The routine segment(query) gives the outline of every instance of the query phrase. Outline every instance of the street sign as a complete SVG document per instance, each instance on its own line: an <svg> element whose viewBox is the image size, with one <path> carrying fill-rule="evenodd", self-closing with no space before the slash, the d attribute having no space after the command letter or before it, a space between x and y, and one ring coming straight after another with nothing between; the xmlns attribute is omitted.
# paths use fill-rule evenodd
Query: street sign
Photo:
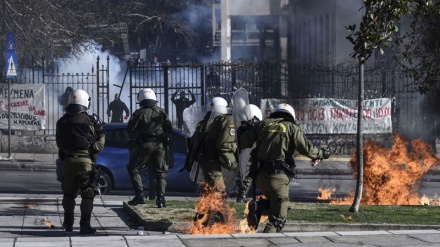
<svg viewBox="0 0 440 247"><path fill-rule="evenodd" d="M9 32L6 39L6 78L9 79L15 79L17 76L17 65L16 44L16 40L14 34L11 32Z"/></svg>

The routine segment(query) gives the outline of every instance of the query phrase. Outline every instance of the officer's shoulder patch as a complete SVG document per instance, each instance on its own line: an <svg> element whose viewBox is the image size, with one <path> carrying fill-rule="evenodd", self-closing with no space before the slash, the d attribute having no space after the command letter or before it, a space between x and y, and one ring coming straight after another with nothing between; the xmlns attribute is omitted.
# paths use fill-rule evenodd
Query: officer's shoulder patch
<svg viewBox="0 0 440 247"><path fill-rule="evenodd" d="M229 133L231 136L235 136L235 131L236 133L235 128L231 128L229 132Z"/></svg>

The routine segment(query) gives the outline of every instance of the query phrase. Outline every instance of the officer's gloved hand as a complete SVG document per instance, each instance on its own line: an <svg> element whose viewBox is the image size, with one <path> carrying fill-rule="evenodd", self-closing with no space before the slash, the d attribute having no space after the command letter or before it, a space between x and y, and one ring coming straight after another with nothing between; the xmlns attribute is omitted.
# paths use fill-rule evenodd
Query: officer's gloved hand
<svg viewBox="0 0 440 247"><path fill-rule="evenodd" d="M312 167L314 167L323 159L319 158L314 158L316 159L312 159L310 163Z"/></svg>
<svg viewBox="0 0 440 247"><path fill-rule="evenodd" d="M331 154L329 149L327 148L321 148L322 153L323 155L323 159L327 159L330 157L330 153Z"/></svg>
<svg viewBox="0 0 440 247"><path fill-rule="evenodd" d="M128 119L129 116L127 115L125 115L124 119Z"/></svg>
<svg viewBox="0 0 440 247"><path fill-rule="evenodd" d="M240 136L241 136L246 132L250 130L253 126L251 121L242 121L240 126L237 130L237 137L240 138Z"/></svg>

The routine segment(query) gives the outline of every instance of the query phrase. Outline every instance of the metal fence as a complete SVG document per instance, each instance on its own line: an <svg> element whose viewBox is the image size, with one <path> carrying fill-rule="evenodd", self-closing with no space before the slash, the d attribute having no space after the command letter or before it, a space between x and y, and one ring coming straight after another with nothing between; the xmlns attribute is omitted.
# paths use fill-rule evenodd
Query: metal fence
<svg viewBox="0 0 440 247"><path fill-rule="evenodd" d="M129 101L127 105L133 113L137 108L136 98L140 89L149 87L154 89L158 98L159 106L165 109L174 125L177 126L177 118L176 107L171 100L172 95L177 92L183 91L187 93L187 97L191 97L188 91L194 94L196 101L194 106L204 105L211 97L220 96L229 101L233 93L239 88L244 87L249 93L249 102L260 106L260 100L264 98L302 98L319 97L357 99L359 79L358 64L340 65L333 68L321 67L317 65L294 64L283 61L254 62L242 61L236 61L231 63L191 64L185 64L152 66L147 64L129 63L120 90L128 90ZM367 63L365 69L365 98L390 97L394 99L393 106L393 130L403 135L409 139L421 138L432 143L439 132L437 125L439 117L435 98L415 92L410 86L411 82L397 67L391 64ZM20 68L17 79L11 83L44 83L46 88L47 124L47 129L33 132L35 134L50 135L54 133L56 121L62 116L66 102L66 94L69 88L83 88L89 93L92 99L92 107L90 111L99 115L102 119L107 120L106 110L110 101L109 88L114 82L109 81L109 75L113 69L109 67L109 57L102 63L98 57L96 64L89 65L91 70L78 73L61 72L58 66L48 66L46 60L35 61L31 66Z"/></svg>
<svg viewBox="0 0 440 247"><path fill-rule="evenodd" d="M365 64L365 99L388 97L393 99L393 111L392 116L393 126L393 130L410 140L420 138L431 143L435 143L435 138L439 133L439 129L437 128L439 117L435 103L435 98L429 95L422 95L413 89L411 80L403 75L403 71L398 67L391 63L374 63L373 62ZM304 65L296 66L291 71L289 89L289 97L294 98L326 97L333 98L357 99L359 86L359 68L358 64L339 65L339 66L332 68L321 67L316 65Z"/></svg>

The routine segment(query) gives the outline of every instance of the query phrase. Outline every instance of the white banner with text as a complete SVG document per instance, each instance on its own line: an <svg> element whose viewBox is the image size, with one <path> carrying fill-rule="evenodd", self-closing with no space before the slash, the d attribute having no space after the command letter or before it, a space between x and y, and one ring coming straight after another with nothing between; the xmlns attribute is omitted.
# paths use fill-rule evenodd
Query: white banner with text
<svg viewBox="0 0 440 247"><path fill-rule="evenodd" d="M11 129L18 130L38 130L45 129L46 121L46 112L44 103L45 95L44 84L11 84L10 90L8 90L8 84L4 83L0 83L0 123L3 129L8 129L8 118L9 114L8 95L10 95L11 104L10 102L11 122Z"/></svg>
<svg viewBox="0 0 440 247"><path fill-rule="evenodd" d="M296 116L296 122L306 134L357 134L358 104L358 100L339 99L327 98L310 98L308 99L289 100L273 99L261 99L261 108L264 118L268 117L277 104L282 103L288 103L294 108ZM363 126L362 133L367 134L371 134L392 133L392 126L391 115L392 111L391 106L392 98L378 98L363 101Z"/></svg>

